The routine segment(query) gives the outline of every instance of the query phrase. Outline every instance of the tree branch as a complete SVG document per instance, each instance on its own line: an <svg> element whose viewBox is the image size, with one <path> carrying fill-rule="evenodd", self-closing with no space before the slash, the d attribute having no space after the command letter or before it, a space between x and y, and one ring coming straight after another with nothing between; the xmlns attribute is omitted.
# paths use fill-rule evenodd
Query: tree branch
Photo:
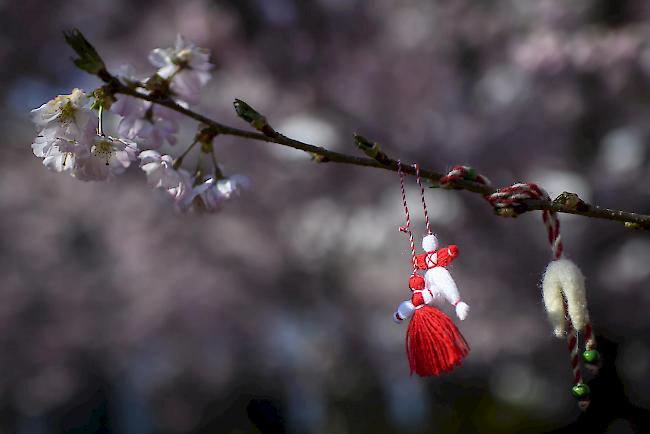
<svg viewBox="0 0 650 434"><path fill-rule="evenodd" d="M355 156L337 152L289 138L272 130L265 134L259 132L244 130L220 123L196 112L181 106L168 97L160 97L153 94L147 95L125 85L114 76L103 69L96 74L107 84L109 92L113 94L122 94L149 101L168 108L206 125L221 135L227 135L282 145L307 152L316 157L319 162L332 162L397 171L398 164L396 159L388 158L383 154L381 161L371 158ZM640 214L604 208L586 203L580 200L577 204L560 202L558 197L555 201L531 199L522 200L513 216L529 211L538 210L546 210L626 223L626 227L637 229L650 230L650 215ZM491 187L480 183L467 180L456 180L449 187L455 189L464 190L484 196L492 194L496 191ZM419 175L437 185L443 175L434 171L421 169ZM402 165L402 172L415 176L415 169L410 165Z"/></svg>

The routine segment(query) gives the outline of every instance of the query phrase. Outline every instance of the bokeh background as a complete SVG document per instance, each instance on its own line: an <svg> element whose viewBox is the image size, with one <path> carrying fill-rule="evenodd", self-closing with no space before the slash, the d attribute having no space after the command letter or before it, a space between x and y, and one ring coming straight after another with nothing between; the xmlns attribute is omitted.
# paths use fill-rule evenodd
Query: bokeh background
<svg viewBox="0 0 650 434"><path fill-rule="evenodd" d="M161 1L1 0L0 17L0 432L22 434L89 433L427 433L650 432L650 314L650 237L616 223L562 215L565 248L587 276L590 310L605 359L601 376L591 382L594 404L581 416L570 394L571 376L565 343L553 337L542 306L538 282L550 255L539 213L500 220L476 194L430 189L427 193L433 224L443 243L458 243L462 253L451 270L473 311L460 326L473 349L465 364L451 375L425 380L409 376L404 349L405 325L394 325L390 314L407 295L408 241L396 228L404 222L396 173L311 161L299 151L226 137L217 138L217 151L227 172L249 174L255 187L216 216L179 216L160 193L151 190L136 167L113 183L86 183L45 170L29 148L35 134L28 111L76 86L91 90L100 83L74 68L60 31L79 26L112 68L131 62L143 75L154 71L145 60L150 48L171 46L177 32L210 49L217 67L198 110L220 121L245 127L232 111L232 99L243 98L264 113L281 133L353 154L352 132L360 132L381 142L388 154L444 173L456 164L472 164L498 185L534 180L555 195L567 189L599 205L648 213L650 193L648 142L650 131L650 6L645 0L303 0ZM411 178L408 194L419 233L424 225ZM180 143L188 143L197 126L187 121Z"/></svg>

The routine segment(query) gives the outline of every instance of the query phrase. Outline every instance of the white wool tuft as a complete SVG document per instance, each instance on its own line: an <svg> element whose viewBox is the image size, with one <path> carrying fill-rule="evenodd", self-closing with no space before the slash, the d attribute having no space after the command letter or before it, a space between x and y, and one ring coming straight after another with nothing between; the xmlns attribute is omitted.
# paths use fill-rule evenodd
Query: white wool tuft
<svg viewBox="0 0 650 434"><path fill-rule="evenodd" d="M470 308L469 307L465 302L459 302L456 306L456 313L459 319L461 320L465 320L468 314Z"/></svg>
<svg viewBox="0 0 650 434"><path fill-rule="evenodd" d="M576 330L583 330L589 321L586 299L585 279L579 268L571 261L567 259L561 259L550 262L543 276L542 285L543 298L549 319L554 328L554 334L558 337L563 337L566 331L566 323L564 309L564 297L566 299L569 316Z"/></svg>
<svg viewBox="0 0 650 434"><path fill-rule="evenodd" d="M422 245L422 246L425 252L432 252L438 249L439 244L438 241L437 237L434 235L427 235L423 238Z"/></svg>

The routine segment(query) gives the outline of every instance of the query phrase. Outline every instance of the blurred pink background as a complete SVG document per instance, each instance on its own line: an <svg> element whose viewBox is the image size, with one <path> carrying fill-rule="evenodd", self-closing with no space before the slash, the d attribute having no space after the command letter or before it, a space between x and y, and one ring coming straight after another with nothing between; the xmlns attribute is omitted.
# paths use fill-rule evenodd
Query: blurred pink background
<svg viewBox="0 0 650 434"><path fill-rule="evenodd" d="M86 183L45 170L29 148L35 134L28 111L76 86L91 91L100 82L75 68L60 31L80 27L112 68L131 62L142 75L153 72L146 59L151 48L170 46L178 32L211 50L216 69L198 111L222 122L245 128L232 109L233 98L242 98L261 111L283 134L343 152L356 153L351 134L358 132L378 140L389 155L444 173L456 164L471 164L500 187L518 181L539 182L553 197L566 189L599 206L649 213L650 5L641 0L517 1L338 0L142 1L4 1L0 1L0 122L3 131L0 182L0 431L23 434L80 433L412 433L601 432L616 433L647 432L650 397L649 239L647 233L627 230L617 223L561 215L566 252L587 275L590 312L606 358L601 379L592 383L593 409L581 417L570 392L571 376L565 342L553 338L537 286L550 254L539 212L511 220L497 218L477 194L433 189L426 191L433 225L443 244L458 243L462 252L451 271L472 311L459 326L473 348L467 362L451 375L427 380L409 376L404 347L405 325L394 325L390 315L405 297L409 263L407 238L396 229L404 222L396 173L310 161L302 152L272 145L219 136L214 144L227 173L247 173L255 187L216 216L179 216L135 167L114 183ZM425 227L413 178L407 189L417 231ZM180 145L190 142L197 125L185 122Z"/></svg>

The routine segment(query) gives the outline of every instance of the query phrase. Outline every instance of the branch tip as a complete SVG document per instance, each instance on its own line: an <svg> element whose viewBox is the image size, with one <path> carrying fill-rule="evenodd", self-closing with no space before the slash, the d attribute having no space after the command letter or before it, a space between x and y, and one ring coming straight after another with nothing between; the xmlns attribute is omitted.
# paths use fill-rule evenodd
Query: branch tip
<svg viewBox="0 0 650 434"><path fill-rule="evenodd" d="M564 206L569 209L582 212L587 211L589 207L577 194L568 192L565 191L556 197L553 201L554 204L558 204Z"/></svg>
<svg viewBox="0 0 650 434"><path fill-rule="evenodd" d="M74 29L63 32L66 43L74 50L78 57L79 58L72 58L73 63L82 70L91 74L100 76L107 71L104 62L95 49L78 29L74 28Z"/></svg>
<svg viewBox="0 0 650 434"><path fill-rule="evenodd" d="M254 128L269 137L275 137L277 134L273 128L269 124L266 118L244 101L236 98L233 103L237 115Z"/></svg>
<svg viewBox="0 0 650 434"><path fill-rule="evenodd" d="M355 133L354 138L356 146L365 153L368 157L372 158L382 164L386 165L390 165L392 162L390 158L382 151L380 145L376 142L372 141L361 135Z"/></svg>

